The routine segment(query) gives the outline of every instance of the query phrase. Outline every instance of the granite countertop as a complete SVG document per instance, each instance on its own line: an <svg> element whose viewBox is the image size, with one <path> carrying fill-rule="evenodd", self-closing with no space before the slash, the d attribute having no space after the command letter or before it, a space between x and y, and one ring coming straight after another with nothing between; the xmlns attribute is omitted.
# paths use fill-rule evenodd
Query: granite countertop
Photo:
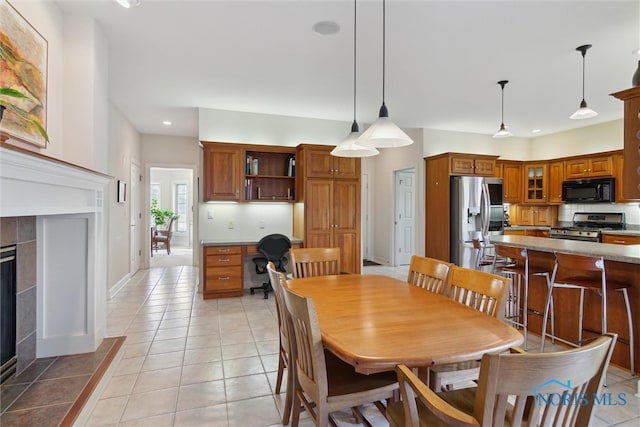
<svg viewBox="0 0 640 427"><path fill-rule="evenodd" d="M605 259L615 261L636 264L640 264L640 244L634 245L623 245L559 239L553 239L542 237L535 237L511 235L503 235L499 236L491 236L491 241L495 244L504 243L512 246L525 248L536 251L545 252L553 252L557 251L562 252L595 256L601 256Z"/></svg>
<svg viewBox="0 0 640 427"><path fill-rule="evenodd" d="M552 227L548 226L538 226L518 225L511 225L509 226L504 228L505 231L510 230L548 230Z"/></svg>
<svg viewBox="0 0 640 427"><path fill-rule="evenodd" d="M224 240L218 239L204 239L199 243L203 246L215 246L238 245L256 245L259 241L259 239L255 240L248 238L242 238L238 239L228 239ZM296 238L290 238L291 244L302 244L304 240Z"/></svg>

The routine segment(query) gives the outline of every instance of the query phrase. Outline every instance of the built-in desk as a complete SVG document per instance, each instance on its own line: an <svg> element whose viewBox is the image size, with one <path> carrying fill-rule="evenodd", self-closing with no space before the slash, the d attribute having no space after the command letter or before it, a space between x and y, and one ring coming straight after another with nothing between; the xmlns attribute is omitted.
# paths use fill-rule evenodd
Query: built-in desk
<svg viewBox="0 0 640 427"><path fill-rule="evenodd" d="M531 266L546 269L551 273L555 262L554 251L604 257L607 278L631 284L629 296L636 326L640 318L640 245L624 245L522 236L491 236L492 244L527 248ZM571 341L577 341L578 321L579 293L573 289L559 289L554 289L555 321L556 335ZM619 336L611 362L621 367L630 368L628 347L621 342L627 342L629 337L626 314L623 298L620 292L609 292L608 297L608 328L610 332L617 332ZM586 292L585 297L585 309L584 326L586 330L600 331L601 307L601 298L594 292ZM543 314L547 290L546 281L539 276L531 276L530 281L528 303L529 309ZM530 315L529 320L529 330L539 335L541 331L542 316ZM635 347L635 367L640 366L640 327L634 329Z"/></svg>
<svg viewBox="0 0 640 427"><path fill-rule="evenodd" d="M258 255L257 245L258 241L228 241L202 240L202 273L201 280L204 299L231 297L241 297L244 292L244 263L245 257ZM302 240L293 238L291 242L293 248L302 246Z"/></svg>

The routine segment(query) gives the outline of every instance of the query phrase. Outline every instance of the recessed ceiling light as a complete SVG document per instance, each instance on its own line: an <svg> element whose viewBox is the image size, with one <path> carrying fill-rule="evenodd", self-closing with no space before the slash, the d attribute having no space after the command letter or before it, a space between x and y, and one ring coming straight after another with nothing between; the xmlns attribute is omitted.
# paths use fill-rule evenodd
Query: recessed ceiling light
<svg viewBox="0 0 640 427"><path fill-rule="evenodd" d="M317 33L321 35L332 35L338 33L340 30L340 26L336 22L330 21L321 21L314 24L312 28Z"/></svg>
<svg viewBox="0 0 640 427"><path fill-rule="evenodd" d="M161 123L164 125L168 126L172 125L172 122L167 120L165 120Z"/></svg>
<svg viewBox="0 0 640 427"><path fill-rule="evenodd" d="M141 4L141 0L116 0L121 6L127 8L131 8L139 6Z"/></svg>
<svg viewBox="0 0 640 427"><path fill-rule="evenodd" d="M531 132L535 134L538 133L542 132L541 131L541 129L532 129Z"/></svg>

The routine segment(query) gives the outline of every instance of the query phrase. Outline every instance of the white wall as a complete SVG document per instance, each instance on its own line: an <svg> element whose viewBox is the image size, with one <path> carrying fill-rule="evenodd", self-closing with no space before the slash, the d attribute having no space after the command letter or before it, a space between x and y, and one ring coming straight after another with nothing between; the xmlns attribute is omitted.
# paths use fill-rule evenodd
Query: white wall
<svg viewBox="0 0 640 427"><path fill-rule="evenodd" d="M201 141L229 142L283 146L290 146L294 147L302 143L329 145L335 145L344 139L351 129L351 123L347 122L265 114L205 109L200 108L199 113L199 137Z"/></svg>
<svg viewBox="0 0 640 427"><path fill-rule="evenodd" d="M587 154L615 150L621 150L624 146L624 139L623 119L603 123L579 128L550 135L538 137L531 140L531 159L541 160L555 158Z"/></svg>
<svg viewBox="0 0 640 427"><path fill-rule="evenodd" d="M130 220L130 212L131 196L127 195L125 203L117 203L117 180L126 182L128 194L131 190L130 173L131 163L141 164L140 139L139 134L117 108L110 106L109 115L109 173L113 178L110 183L108 204L109 208L109 232L108 255L109 259L108 280L109 289L126 280L134 272L130 271L130 249L131 245ZM138 242L137 247L142 247L140 243L147 234L143 234L139 229L137 234Z"/></svg>
<svg viewBox="0 0 640 427"><path fill-rule="evenodd" d="M374 208L370 215L370 219L373 223L373 235L369 237L373 245L369 253L373 254L373 260L383 264L393 263L394 235L394 172L402 169L415 168L416 172L416 210L415 249L417 254L424 254L425 218L424 162L422 157L423 147L421 143L424 134L421 129L405 130L414 141L412 145L399 148L380 149L380 155L372 157L374 164L372 169L368 163L369 182L371 187L369 193L370 201Z"/></svg>
<svg viewBox="0 0 640 427"><path fill-rule="evenodd" d="M293 205L289 203L200 203L199 210L200 239L204 240L223 241L233 240L250 242L259 240L264 235L275 233L283 234L289 237L302 237L292 235L293 229L292 221L293 213Z"/></svg>

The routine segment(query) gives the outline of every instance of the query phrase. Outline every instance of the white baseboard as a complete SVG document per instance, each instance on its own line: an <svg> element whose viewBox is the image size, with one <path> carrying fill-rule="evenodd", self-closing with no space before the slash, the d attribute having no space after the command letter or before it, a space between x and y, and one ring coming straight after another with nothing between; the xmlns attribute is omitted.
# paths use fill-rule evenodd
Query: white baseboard
<svg viewBox="0 0 640 427"><path fill-rule="evenodd" d="M132 276L128 273L118 281L115 285L110 288L109 287L109 292L108 299L112 299L124 286L130 279L131 277Z"/></svg>

